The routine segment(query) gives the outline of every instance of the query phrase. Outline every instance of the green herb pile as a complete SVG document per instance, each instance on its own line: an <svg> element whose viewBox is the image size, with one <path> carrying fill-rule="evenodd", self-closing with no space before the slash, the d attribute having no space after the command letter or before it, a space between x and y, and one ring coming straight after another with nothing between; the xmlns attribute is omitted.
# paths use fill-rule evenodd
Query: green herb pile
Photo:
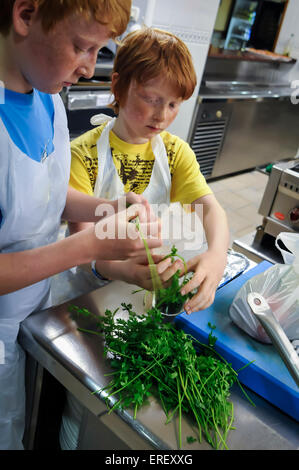
<svg viewBox="0 0 299 470"><path fill-rule="evenodd" d="M171 257L172 264L176 257L181 259L183 261L185 269L185 274L182 282L180 284L180 269L172 276L171 280L171 284L166 288L160 287L156 293L156 300L155 307L164 313L169 314L175 314L181 311L183 306L187 299L192 297L194 293L189 293L183 296L180 291L183 285L189 282L187 275L187 267L184 258L177 253L177 248L173 245L171 251L164 259Z"/></svg>
<svg viewBox="0 0 299 470"><path fill-rule="evenodd" d="M89 332L103 335L105 342L105 355L109 357L113 377L108 386L97 392L106 392L107 406L111 396L118 397L111 410L118 408L124 409L133 407L135 419L138 410L147 400L150 395L154 395L160 401L166 416L166 424L177 414L179 419L179 447L182 448L182 437L181 426L183 413L191 418L195 426L197 438L201 442L203 435L214 449L227 449L227 436L234 419L233 404L228 400L231 386L238 381L237 374L227 362L212 349L216 339L212 332L214 327L210 325L209 345L202 344L183 331L178 329L171 323L164 323L160 312L156 307L149 310L146 315L138 315L132 310L132 304L120 304L128 313L128 319L115 318L117 311L106 310L104 317L96 317L87 310L72 306L71 311L98 319L97 330ZM192 442L195 437L188 437L187 442ZM200 347L200 354L196 351Z"/></svg>

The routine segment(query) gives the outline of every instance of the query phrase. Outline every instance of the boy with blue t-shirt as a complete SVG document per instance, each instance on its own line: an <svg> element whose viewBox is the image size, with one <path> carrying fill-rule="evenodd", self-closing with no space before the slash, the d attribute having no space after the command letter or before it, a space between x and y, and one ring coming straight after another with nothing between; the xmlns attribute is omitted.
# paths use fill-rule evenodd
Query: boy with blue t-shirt
<svg viewBox="0 0 299 470"><path fill-rule="evenodd" d="M111 38L117 37L124 32L130 16L131 0L125 0L13 0L2 0L0 22L0 83L1 87L0 116L0 341L5 346L5 358L0 364L0 449L22 449L25 398L24 387L24 354L17 342L19 325L31 312L50 306L50 276L78 265L88 264L99 259L124 259L145 254L144 246L140 237L134 239L130 235L133 225L128 223L131 217L139 215L143 223L143 232L156 236L148 241L151 248L162 246L158 236L160 228L156 220L147 222L151 210L144 198L131 194L125 200L131 205L128 211L118 212L118 201L109 202L103 199L90 197L68 187L70 164L70 146L65 109L59 94L63 87L76 83L81 76L89 78L93 75L99 49ZM61 219L77 222L82 221L96 222L96 229L100 234L108 223L107 219L94 216L99 203L107 203L115 213L108 218L113 224L115 237L98 239L94 227L79 234L57 241ZM117 233L127 234L125 238L118 237Z"/></svg>

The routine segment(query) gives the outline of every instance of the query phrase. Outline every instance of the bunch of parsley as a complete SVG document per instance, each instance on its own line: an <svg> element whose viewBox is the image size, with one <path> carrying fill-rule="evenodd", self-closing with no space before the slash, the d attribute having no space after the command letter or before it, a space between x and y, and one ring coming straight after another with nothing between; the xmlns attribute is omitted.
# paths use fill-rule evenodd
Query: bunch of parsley
<svg viewBox="0 0 299 470"><path fill-rule="evenodd" d="M153 395L160 401L166 416L167 424L177 413L179 418L179 448L182 448L182 434L181 429L183 413L193 418L197 431L197 439L201 441L203 435L214 449L227 448L227 436L234 420L233 405L228 399L232 385L238 381L237 374L229 364L215 352L213 346L216 340L212 332L214 327L210 325L209 345L202 344L171 323L164 323L161 313L157 308L153 308L144 315L137 315L132 309L132 304L120 304L128 313L128 319L116 318L117 309L113 312L106 310L104 317L97 317L98 322L96 334L103 335L105 342L105 354L109 359L113 377L108 386L97 392L106 392L107 406L111 396L118 397L110 412L116 408L124 409L134 407L134 419L140 407L147 402L149 396ZM80 314L95 316L86 310L72 305L72 310Z"/></svg>

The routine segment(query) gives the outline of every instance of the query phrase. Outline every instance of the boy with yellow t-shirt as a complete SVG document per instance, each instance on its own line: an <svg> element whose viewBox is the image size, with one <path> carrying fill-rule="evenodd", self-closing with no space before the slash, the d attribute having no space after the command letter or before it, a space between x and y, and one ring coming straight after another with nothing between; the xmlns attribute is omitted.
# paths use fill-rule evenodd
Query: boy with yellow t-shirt
<svg viewBox="0 0 299 470"><path fill-rule="evenodd" d="M184 288L183 295L198 287L198 293L185 304L186 313L205 308L213 302L216 289L222 277L226 263L226 256L229 240L229 232L225 213L215 198L201 173L195 154L187 143L166 131L177 115L181 103L192 95L196 85L196 76L189 50L183 42L171 33L152 28L145 28L128 35L121 44L115 59L112 77L112 90L115 100L113 104L117 119L106 118L99 126L72 141L72 158L70 184L79 191L108 199L114 199L129 191L141 194L152 204L177 202L190 205L200 215L199 204L202 208L203 221L208 247L207 251L194 257L187 263L188 271L194 272L193 278ZM101 275L111 279L119 279L148 288L143 278L143 263L135 260L97 262L96 269ZM70 224L71 233L83 229L84 224ZM161 274L162 280L168 280L170 267Z"/></svg>

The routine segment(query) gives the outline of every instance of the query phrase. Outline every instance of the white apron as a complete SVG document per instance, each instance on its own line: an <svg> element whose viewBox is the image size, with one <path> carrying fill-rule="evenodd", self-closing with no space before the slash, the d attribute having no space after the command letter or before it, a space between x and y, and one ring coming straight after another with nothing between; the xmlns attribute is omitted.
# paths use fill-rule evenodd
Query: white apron
<svg viewBox="0 0 299 470"><path fill-rule="evenodd" d="M64 107L60 97L53 95L55 108L54 131L54 151L43 162L38 162L31 159L15 146L4 125L0 121L0 142L5 143L5 148L1 147L1 154L8 158L1 158L0 187L0 203L3 219L0 231L0 252L5 253L22 251L46 245L56 241L60 225L62 212L65 206L70 168L70 147L66 116ZM4 361L0 362L0 449L7 450L23 450L22 441L24 429L25 410L24 353L17 341L20 323L31 313L46 307L50 304L49 290L50 278L6 295L0 296L0 340L4 346L5 355Z"/></svg>
<svg viewBox="0 0 299 470"><path fill-rule="evenodd" d="M124 186L118 174L112 157L109 140L109 133L113 128L116 118L112 118L104 128L97 142L98 160L98 174L94 191L94 196L111 200L117 199L125 194L124 190ZM169 207L170 201L171 178L165 146L160 134L151 140L152 148L155 158L152 174L148 185L142 195L147 199L151 205L162 204ZM106 120L110 118L105 116ZM99 119L97 122L101 122Z"/></svg>

